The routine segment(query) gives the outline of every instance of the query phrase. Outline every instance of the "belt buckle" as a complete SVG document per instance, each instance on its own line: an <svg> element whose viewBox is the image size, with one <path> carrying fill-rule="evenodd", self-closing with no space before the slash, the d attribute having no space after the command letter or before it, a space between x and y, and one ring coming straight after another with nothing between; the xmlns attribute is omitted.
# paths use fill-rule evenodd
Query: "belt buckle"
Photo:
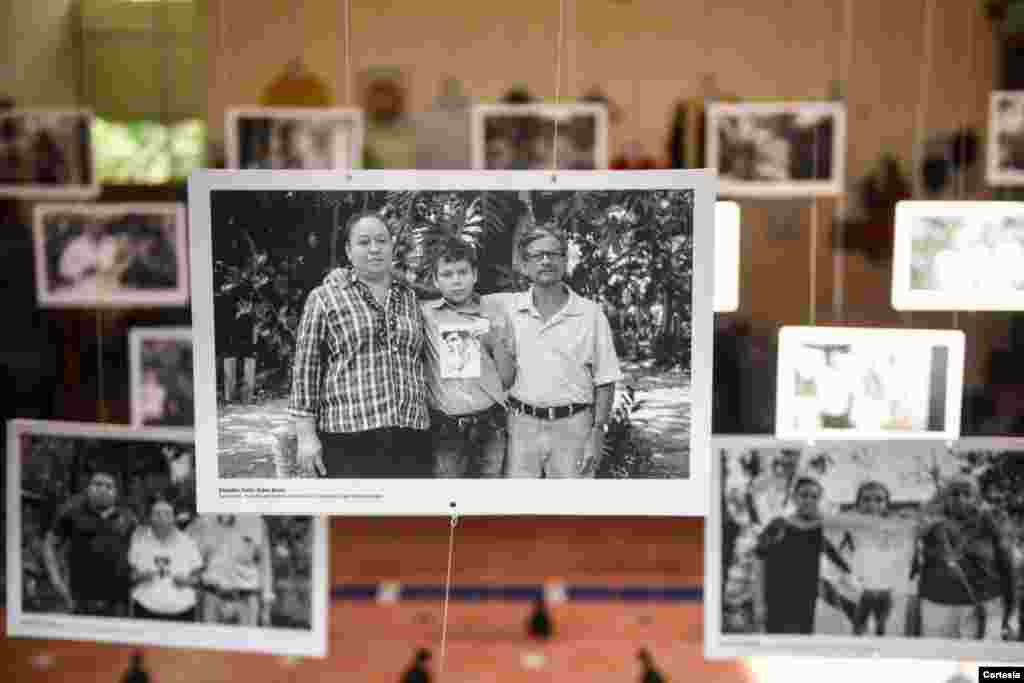
<svg viewBox="0 0 1024 683"><path fill-rule="evenodd" d="M552 421L555 419L555 408L553 407L548 407L547 409L548 415L548 419Z"/></svg>

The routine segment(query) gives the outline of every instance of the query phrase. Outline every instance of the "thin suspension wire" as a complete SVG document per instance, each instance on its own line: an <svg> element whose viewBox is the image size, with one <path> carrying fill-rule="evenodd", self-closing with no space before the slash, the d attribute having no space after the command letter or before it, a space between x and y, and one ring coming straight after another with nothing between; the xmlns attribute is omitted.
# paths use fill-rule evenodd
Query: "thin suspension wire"
<svg viewBox="0 0 1024 683"><path fill-rule="evenodd" d="M441 644L439 662L439 679L443 682L445 669L448 622L448 613L450 601L450 594L453 559L455 530L457 525L458 519L457 513L453 511L450 520L450 529L444 601L443 606Z"/></svg>
<svg viewBox="0 0 1024 683"><path fill-rule="evenodd" d="M928 80L932 72L933 46L933 25L935 9L935 0L924 0L924 15L922 39L923 47L923 57L919 71L919 92L917 108L915 115L915 134L913 158L913 193L915 198L919 198L923 191L923 181L921 170L923 164L926 117L928 105Z"/></svg>
<svg viewBox="0 0 1024 683"><path fill-rule="evenodd" d="M344 11L344 41L345 81L345 106L351 106L352 102L351 98L352 82L351 51L351 0L345 0Z"/></svg>
<svg viewBox="0 0 1024 683"><path fill-rule="evenodd" d="M832 303L834 319L842 320L845 316L845 271L846 267L845 238L845 228L842 222L846 216L848 205L847 195L845 185L847 178L843 178L844 188L837 201L837 211L841 221L834 222L833 229L834 242L833 247L833 292ZM847 117L846 126L849 130L850 119L849 112L851 98L849 85L854 51L854 0L844 0L842 29L843 37L841 44L839 64L839 77L843 100L846 105ZM847 129L847 140L850 133Z"/></svg>
<svg viewBox="0 0 1024 683"><path fill-rule="evenodd" d="M559 18L556 48L555 73L555 105L559 105L560 95L562 60L562 55L564 51L564 24L565 0L559 0ZM558 128L559 120L557 115L554 121L553 133L552 156L552 171L558 170Z"/></svg>

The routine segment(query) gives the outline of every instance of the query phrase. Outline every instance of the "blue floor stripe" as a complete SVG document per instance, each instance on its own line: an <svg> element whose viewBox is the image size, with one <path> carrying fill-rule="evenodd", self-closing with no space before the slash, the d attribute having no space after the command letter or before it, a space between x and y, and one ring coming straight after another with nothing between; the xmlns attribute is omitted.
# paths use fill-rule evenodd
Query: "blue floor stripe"
<svg viewBox="0 0 1024 683"><path fill-rule="evenodd" d="M569 584L565 586L568 601L619 602L700 602L703 598L702 586L577 586ZM544 596L544 585L452 585L450 592L451 601L468 602L500 601L505 602L532 602ZM353 601L376 600L378 586L370 584L343 584L334 587L331 592L332 598L338 601ZM411 585L401 585L399 601L440 601L444 599L445 585Z"/></svg>

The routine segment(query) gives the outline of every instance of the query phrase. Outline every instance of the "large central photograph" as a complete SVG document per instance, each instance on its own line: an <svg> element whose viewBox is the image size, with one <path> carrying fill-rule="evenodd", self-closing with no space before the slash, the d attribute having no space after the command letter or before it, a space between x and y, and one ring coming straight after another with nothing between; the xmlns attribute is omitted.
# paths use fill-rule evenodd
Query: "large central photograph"
<svg viewBox="0 0 1024 683"><path fill-rule="evenodd" d="M710 343L713 180L706 172L578 174L508 173L466 174L370 173L306 174L236 172L198 174L191 181L194 283L204 291L194 307L200 504L202 509L369 514L411 513L700 514L701 500L679 503L678 480L691 480L705 468L693 459L695 437L707 436L706 386Z"/></svg>

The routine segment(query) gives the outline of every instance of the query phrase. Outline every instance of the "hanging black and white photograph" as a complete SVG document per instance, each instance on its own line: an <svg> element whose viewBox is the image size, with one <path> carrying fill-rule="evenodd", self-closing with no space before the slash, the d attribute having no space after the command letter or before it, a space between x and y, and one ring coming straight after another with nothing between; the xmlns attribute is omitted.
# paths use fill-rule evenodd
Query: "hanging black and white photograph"
<svg viewBox="0 0 1024 683"><path fill-rule="evenodd" d="M781 438L834 439L863 438L919 439L953 439L959 437L964 366L964 333L958 330L889 329L815 326L811 327L783 327L779 332L775 435Z"/></svg>
<svg viewBox="0 0 1024 683"><path fill-rule="evenodd" d="M836 102L759 102L732 103L714 102L707 108L707 163L720 174L719 195L725 197L808 197L838 195L844 191L846 134L846 106Z"/></svg>
<svg viewBox="0 0 1024 683"><path fill-rule="evenodd" d="M869 654L897 657L998 660L1017 659L1023 638L1020 588L1024 561L1024 440L1008 438L964 438L957 441L838 441L813 444L761 436L713 438L714 474L706 546L706 653L709 658L780 654L846 657Z"/></svg>
<svg viewBox="0 0 1024 683"><path fill-rule="evenodd" d="M227 168L237 169L304 170L336 170L362 167L362 162L365 127L363 110L354 108L231 108L227 110L225 125Z"/></svg>
<svg viewBox="0 0 1024 683"><path fill-rule="evenodd" d="M189 296L185 212L184 205L168 203L93 204L69 204L47 203L34 206L33 237L36 267L37 299L41 307L173 307L186 305Z"/></svg>
<svg viewBox="0 0 1024 683"><path fill-rule="evenodd" d="M100 185L95 169L92 132L93 114L86 110L10 109L0 111L0 196L31 200L62 199L91 199L100 193Z"/></svg>
<svg viewBox="0 0 1024 683"><path fill-rule="evenodd" d="M1024 91L995 91L990 95L989 127L987 141L986 183L995 186L1017 186L1024 185Z"/></svg>
<svg viewBox="0 0 1024 683"><path fill-rule="evenodd" d="M478 104L471 108L471 148L472 168L495 170L594 170L607 169L609 164L608 141L608 113L605 105L594 103L560 104Z"/></svg>
<svg viewBox="0 0 1024 683"><path fill-rule="evenodd" d="M131 329L129 333L129 355L131 386L131 424L140 427L162 426L167 427L192 427L194 422L193 359L192 332L190 327L148 327Z"/></svg>
<svg viewBox="0 0 1024 683"><path fill-rule="evenodd" d="M197 507L193 431L188 429L146 428L66 422L16 420L9 423L7 478L7 624L10 637L51 638L127 644L247 651L315 657L326 656L327 568L327 532L324 520L310 517L199 514Z"/></svg>
<svg viewBox="0 0 1024 683"><path fill-rule="evenodd" d="M731 201L717 201L715 205L714 223L715 239L715 262L714 311L718 313L735 312L739 306L741 236L740 223L740 208L738 203Z"/></svg>
<svg viewBox="0 0 1024 683"><path fill-rule="evenodd" d="M709 434L713 177L704 171L591 174L566 172L551 174L363 171L332 180L244 172L196 174L190 185L193 233L195 379L200 498L204 510L333 514L448 514L453 504L465 514L700 514L701 443ZM536 496L537 486L548 486L555 495Z"/></svg>
<svg viewBox="0 0 1024 683"><path fill-rule="evenodd" d="M898 310L1024 310L1024 202L984 201L922 202L906 201L896 205L892 297L893 307Z"/></svg>

